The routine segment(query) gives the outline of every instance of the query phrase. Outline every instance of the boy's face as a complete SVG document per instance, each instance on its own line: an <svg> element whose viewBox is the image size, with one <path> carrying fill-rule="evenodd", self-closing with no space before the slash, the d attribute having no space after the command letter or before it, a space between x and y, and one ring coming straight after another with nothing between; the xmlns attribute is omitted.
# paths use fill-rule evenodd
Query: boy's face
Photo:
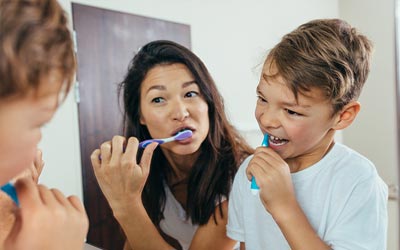
<svg viewBox="0 0 400 250"><path fill-rule="evenodd" d="M51 119L56 109L58 102L60 84L54 84L54 82L47 81L42 83L37 92L30 90L25 96L16 96L8 97L4 99L0 99L0 185L4 184L12 178L30 166L34 159L36 154L37 145L41 138L41 127Z"/></svg>
<svg viewBox="0 0 400 250"><path fill-rule="evenodd" d="M269 71L269 66L264 66L262 74L257 90L258 99L255 112L255 116L263 133L267 133L270 135L269 146L275 151L296 171L303 169L320 160L329 148L333 140L334 131L333 127L338 122L338 115L332 116L332 106L330 102L325 99L321 90L313 89L305 95L299 93L297 101L292 91L287 87L282 78L278 76L273 78L266 79L265 75L272 75Z"/></svg>

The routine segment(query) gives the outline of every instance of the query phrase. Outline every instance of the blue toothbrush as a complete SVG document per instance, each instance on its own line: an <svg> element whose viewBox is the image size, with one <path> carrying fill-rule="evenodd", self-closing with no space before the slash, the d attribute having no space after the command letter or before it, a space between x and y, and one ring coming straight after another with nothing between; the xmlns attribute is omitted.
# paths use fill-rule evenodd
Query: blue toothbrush
<svg viewBox="0 0 400 250"><path fill-rule="evenodd" d="M19 203L15 187L10 183L10 182L6 184L1 187L1 190L7 194L16 204L18 207L19 205Z"/></svg>
<svg viewBox="0 0 400 250"><path fill-rule="evenodd" d="M185 130L178 133L174 136L168 138L158 139L151 139L143 141L139 143L139 147L144 148L153 142L158 142L156 143L161 144L177 140L183 140L188 138L192 136L192 131L190 130Z"/></svg>
<svg viewBox="0 0 400 250"><path fill-rule="evenodd" d="M253 195L254 195L258 194L259 190L259 188L253 175L251 182L251 191ZM268 134L264 134L264 136L261 146L268 147L269 145L269 136Z"/></svg>

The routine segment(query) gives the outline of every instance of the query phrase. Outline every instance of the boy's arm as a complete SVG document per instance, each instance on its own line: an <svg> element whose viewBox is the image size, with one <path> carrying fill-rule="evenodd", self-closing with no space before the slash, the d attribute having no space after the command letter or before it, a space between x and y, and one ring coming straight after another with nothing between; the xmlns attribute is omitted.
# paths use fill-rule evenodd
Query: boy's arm
<svg viewBox="0 0 400 250"><path fill-rule="evenodd" d="M319 237L317 233L312 227L304 213L301 208L295 199L291 205L281 208L279 212L274 213L274 212L271 213L282 232L289 244L292 250L301 250L305 249L310 250L329 250L332 248L327 244Z"/></svg>
<svg viewBox="0 0 400 250"><path fill-rule="evenodd" d="M271 215L279 227L281 231L292 250L327 250L331 249L318 235L311 225L304 213L297 200L292 182L290 169L287 163L274 151L270 148L262 147L258 147L255 152L253 157L246 171L247 177L250 181L252 175L255 177L256 181L260 188L260 198L265 208Z"/></svg>

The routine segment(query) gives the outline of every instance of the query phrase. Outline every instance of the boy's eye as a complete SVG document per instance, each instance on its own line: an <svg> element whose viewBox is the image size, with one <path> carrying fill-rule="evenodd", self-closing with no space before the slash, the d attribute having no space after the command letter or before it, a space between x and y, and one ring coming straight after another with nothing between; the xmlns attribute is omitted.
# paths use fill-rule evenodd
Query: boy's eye
<svg viewBox="0 0 400 250"><path fill-rule="evenodd" d="M257 98L258 101L263 102L267 102L267 100L262 97L258 95Z"/></svg>
<svg viewBox="0 0 400 250"><path fill-rule="evenodd" d="M301 114L289 109L286 109L287 113L290 115L296 116L300 116L303 114Z"/></svg>
<svg viewBox="0 0 400 250"><path fill-rule="evenodd" d="M156 103L160 103L164 101L164 98L160 97L155 97L157 98L153 98L151 102Z"/></svg>
<svg viewBox="0 0 400 250"><path fill-rule="evenodd" d="M198 93L194 91L189 91L191 92L187 92L185 95L185 97L193 97L198 96Z"/></svg>

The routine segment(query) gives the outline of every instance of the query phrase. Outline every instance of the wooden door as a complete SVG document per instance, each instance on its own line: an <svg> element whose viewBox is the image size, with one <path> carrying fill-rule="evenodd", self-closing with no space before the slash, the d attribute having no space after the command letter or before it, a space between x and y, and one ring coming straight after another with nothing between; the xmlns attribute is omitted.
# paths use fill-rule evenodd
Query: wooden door
<svg viewBox="0 0 400 250"><path fill-rule="evenodd" d="M126 73L128 65L134 54L141 46L153 40L162 39L172 40L190 48L190 26L136 15L119 12L73 3L72 7L73 15L73 26L76 36L77 58L78 62L77 79L79 90L79 99L78 103L80 138L82 165L84 204L88 213L90 224L87 241L94 245L107 250L118 250L123 248L124 237L98 185L93 172L90 160L90 153L103 142L111 139L113 135L122 135L122 118L121 107L118 103L117 94L117 84L122 81Z"/></svg>

